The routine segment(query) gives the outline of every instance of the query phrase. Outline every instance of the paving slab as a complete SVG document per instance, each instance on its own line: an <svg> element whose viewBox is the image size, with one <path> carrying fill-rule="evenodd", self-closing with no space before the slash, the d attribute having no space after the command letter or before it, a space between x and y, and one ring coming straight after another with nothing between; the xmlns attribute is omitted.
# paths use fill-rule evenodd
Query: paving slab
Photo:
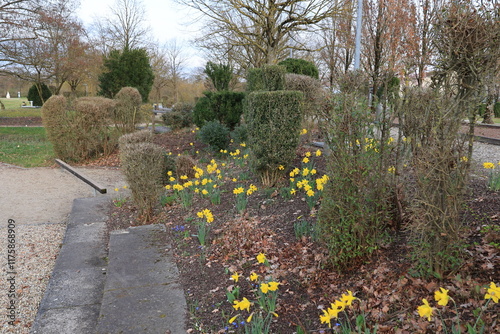
<svg viewBox="0 0 500 334"><path fill-rule="evenodd" d="M105 286L100 315L96 333L108 334L121 333L162 333L185 334L186 304L183 291L178 281L178 271L171 254L166 252L169 247L159 240L162 234L166 233L164 225L147 225L111 233L109 245L109 261L107 278Z"/></svg>
<svg viewBox="0 0 500 334"><path fill-rule="evenodd" d="M62 334L71 333L94 334L101 305L106 275L107 259L107 246L105 237L106 229L107 205L110 199L107 195L92 198L74 199L72 210L69 218L63 243L53 271L33 325L31 330L32 334Z"/></svg>

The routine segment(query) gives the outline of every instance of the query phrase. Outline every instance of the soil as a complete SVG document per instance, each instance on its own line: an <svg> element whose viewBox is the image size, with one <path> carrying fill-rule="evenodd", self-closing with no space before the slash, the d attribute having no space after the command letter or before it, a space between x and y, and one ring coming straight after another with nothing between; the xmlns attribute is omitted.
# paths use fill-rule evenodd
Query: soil
<svg viewBox="0 0 500 334"><path fill-rule="evenodd" d="M213 205L208 198L197 196L189 207L185 208L173 197L165 197L165 205L158 209L151 223L164 223L168 231L164 246L174 252L189 308L188 333L238 333L243 331L241 323L250 313L236 311L227 300L226 291L240 286L240 298L246 297L253 302L256 289L247 278L252 272L280 282L276 312L280 316L272 320L271 333L293 333L301 329L309 333L328 333L337 332L320 323L319 314L349 289L358 299L346 314L354 322L354 313L364 312L370 326L378 322L378 333L442 333L443 329L438 322L421 319L416 311L424 297L434 306L434 291L444 286L456 302L463 322L474 322L473 310L482 305L486 286L500 277L500 192L493 192L487 189L485 177L473 179L467 192L467 202L463 214L465 226L463 237L468 245L464 252L467 257L460 269L441 279L419 277L413 274L406 228L390 228L390 238L365 261L354 261L348 270L338 272L328 264L326 248L310 236L296 237L293 223L301 221L314 227L319 202L310 210L304 198L299 196L284 200L277 188L263 189L258 180L249 175L231 159L207 152L207 148L197 141L193 132L184 130L155 136L155 141L173 154L190 154L199 165L206 166L214 155L219 163L226 162L220 204ZM129 201L124 204L112 206L108 224L110 229L119 229L142 223L133 204ZM209 208L215 216L205 246L201 246L197 238L197 212ZM250 196L246 210L240 215L235 208L233 177L246 189L253 183L259 190ZM491 305L481 316L486 325L485 333L500 333L498 305ZM315 152L318 148L307 146L305 140L298 150L295 165L300 167L300 161L307 151ZM323 156L314 159L320 176L324 171L325 162ZM255 257L260 253L266 254L269 266L258 264ZM452 306L442 312L445 319L453 318ZM241 313L235 325L228 323L228 318ZM242 276L237 283L229 278L236 271ZM491 133L499 136L498 129ZM254 303L250 310L258 309ZM339 319L346 320L345 314Z"/></svg>

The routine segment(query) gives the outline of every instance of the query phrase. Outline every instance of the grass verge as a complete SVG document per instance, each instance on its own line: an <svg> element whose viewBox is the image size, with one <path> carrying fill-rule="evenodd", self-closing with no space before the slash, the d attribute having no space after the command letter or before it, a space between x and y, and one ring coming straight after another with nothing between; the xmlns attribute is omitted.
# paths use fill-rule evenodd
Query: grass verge
<svg viewBox="0 0 500 334"><path fill-rule="evenodd" d="M47 139L44 127L0 127L0 162L7 163L24 167L33 167L48 166L52 164L54 158L54 154L52 145Z"/></svg>

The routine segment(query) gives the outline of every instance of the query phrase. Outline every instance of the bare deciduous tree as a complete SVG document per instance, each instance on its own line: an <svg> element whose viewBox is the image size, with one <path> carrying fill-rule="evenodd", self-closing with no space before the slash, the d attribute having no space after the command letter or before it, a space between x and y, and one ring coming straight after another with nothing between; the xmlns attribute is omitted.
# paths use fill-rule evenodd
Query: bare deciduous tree
<svg viewBox="0 0 500 334"><path fill-rule="evenodd" d="M150 33L150 28L143 23L146 21L146 11L143 3L139 0L117 0L110 8L111 12L111 16L103 18L97 20L96 25L97 33L104 45L107 52L113 49L129 49L142 48L148 46L148 36Z"/></svg>
<svg viewBox="0 0 500 334"><path fill-rule="evenodd" d="M219 41L222 36L231 46L239 47L246 52L247 57L254 66L259 66L263 64L274 64L286 57L290 48L300 48L302 47L292 40L296 37L296 33L310 29L326 18L330 17L338 11L336 3L329 0L312 0L308 1L296 0L283 1L271 0L178 0L179 2L197 10L210 22L206 26L210 29L204 33L204 39ZM216 46L221 44L217 41Z"/></svg>

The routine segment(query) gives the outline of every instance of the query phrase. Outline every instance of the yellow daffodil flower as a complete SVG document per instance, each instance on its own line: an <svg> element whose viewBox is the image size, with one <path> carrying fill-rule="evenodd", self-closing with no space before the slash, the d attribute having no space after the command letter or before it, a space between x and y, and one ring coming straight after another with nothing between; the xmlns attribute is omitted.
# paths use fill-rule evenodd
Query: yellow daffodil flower
<svg viewBox="0 0 500 334"><path fill-rule="evenodd" d="M236 304L232 306L237 310L242 310L242 311L246 309L249 313L250 304L251 305L249 300L245 297L240 301L235 300L233 303Z"/></svg>
<svg viewBox="0 0 500 334"><path fill-rule="evenodd" d="M268 283L269 287L269 290L271 291L275 291L279 288L277 287L281 284L278 282L272 281Z"/></svg>
<svg viewBox="0 0 500 334"><path fill-rule="evenodd" d="M269 284L265 283L261 283L260 288L260 290L263 292L261 293L267 294L269 290Z"/></svg>
<svg viewBox="0 0 500 334"><path fill-rule="evenodd" d="M356 297L353 296L352 291L348 290L347 289L347 294L342 294L340 301L341 300L347 306L351 306L354 299L355 301Z"/></svg>
<svg viewBox="0 0 500 334"><path fill-rule="evenodd" d="M450 291L441 287L440 290L435 291L434 298L436 299L434 300L438 302L438 305L445 306L448 304L449 299L448 292Z"/></svg>
<svg viewBox="0 0 500 334"><path fill-rule="evenodd" d="M240 275L239 276L238 272L236 272L231 275L231 279L235 281L237 283L239 279Z"/></svg>
<svg viewBox="0 0 500 334"><path fill-rule="evenodd" d="M259 276L259 275L254 272L252 272L249 278L250 278L250 281L257 281L257 280Z"/></svg>
<svg viewBox="0 0 500 334"><path fill-rule="evenodd" d="M233 324L231 323L235 322L236 318L240 315L239 314L235 316L230 319L229 319L228 323Z"/></svg>
<svg viewBox="0 0 500 334"><path fill-rule="evenodd" d="M244 188L243 187L240 187L233 189L233 194L237 195L242 193L244 192Z"/></svg>
<svg viewBox="0 0 500 334"><path fill-rule="evenodd" d="M499 302L500 294L500 287L497 287L495 283L493 282L491 282L486 294L484 298L487 299L491 299L495 302L493 303L497 303Z"/></svg>
<svg viewBox="0 0 500 334"><path fill-rule="evenodd" d="M486 169L494 169L495 167L495 165L493 163L489 162L485 162L484 164L483 162L483 167Z"/></svg>
<svg viewBox="0 0 500 334"><path fill-rule="evenodd" d="M417 309L418 312L420 317L427 317L428 321L431 321L431 317L433 312L433 308L431 307L426 299L423 299L423 305L419 306Z"/></svg>
<svg viewBox="0 0 500 334"><path fill-rule="evenodd" d="M260 263L262 264L266 262L266 257L264 253L259 253L256 258L259 264Z"/></svg>

